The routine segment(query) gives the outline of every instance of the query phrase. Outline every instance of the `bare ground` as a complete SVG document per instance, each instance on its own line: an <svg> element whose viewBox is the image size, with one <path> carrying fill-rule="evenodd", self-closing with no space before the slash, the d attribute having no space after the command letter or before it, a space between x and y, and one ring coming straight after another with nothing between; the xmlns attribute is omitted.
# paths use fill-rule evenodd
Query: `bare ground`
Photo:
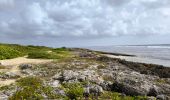
<svg viewBox="0 0 170 100"><path fill-rule="evenodd" d="M51 62L52 60L47 59L49 60L43 59L31 59L24 57L18 57L20 58L8 59L4 60L0 60L0 62L3 66L7 66L6 67L5 69L0 69L0 72L12 72L16 74L21 75L21 76L22 78L22 74L20 72L20 70L18 66L21 64L37 64ZM13 83L17 80L15 79L0 79L0 86L9 85L12 83Z"/></svg>

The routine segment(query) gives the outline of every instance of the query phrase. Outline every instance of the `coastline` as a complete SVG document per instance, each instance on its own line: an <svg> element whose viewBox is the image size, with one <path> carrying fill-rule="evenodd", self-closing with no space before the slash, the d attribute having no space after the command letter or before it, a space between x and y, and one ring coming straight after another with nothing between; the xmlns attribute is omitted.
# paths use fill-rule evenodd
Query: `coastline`
<svg viewBox="0 0 170 100"><path fill-rule="evenodd" d="M139 63L153 64L160 65L168 67L170 67L170 62L166 61L163 61L159 59L155 59L151 58L153 59L145 57L144 59L144 57L134 56L123 56L125 55L121 56L123 55L118 56L116 55L106 54L104 55L112 58L117 58L128 61Z"/></svg>

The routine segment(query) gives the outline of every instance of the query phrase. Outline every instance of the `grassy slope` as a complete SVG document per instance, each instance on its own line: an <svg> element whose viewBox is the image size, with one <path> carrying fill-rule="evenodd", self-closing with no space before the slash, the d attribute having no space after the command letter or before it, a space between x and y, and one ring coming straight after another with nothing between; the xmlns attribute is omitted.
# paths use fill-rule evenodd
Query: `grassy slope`
<svg viewBox="0 0 170 100"><path fill-rule="evenodd" d="M67 49L65 48L59 48L55 49L47 47L41 46L30 46L32 45L27 46L23 46L15 44L0 44L0 60L6 59L10 59L23 56L28 55L28 58L32 58L37 59L35 58L48 59L57 59L65 57L68 57L69 55L69 53Z"/></svg>

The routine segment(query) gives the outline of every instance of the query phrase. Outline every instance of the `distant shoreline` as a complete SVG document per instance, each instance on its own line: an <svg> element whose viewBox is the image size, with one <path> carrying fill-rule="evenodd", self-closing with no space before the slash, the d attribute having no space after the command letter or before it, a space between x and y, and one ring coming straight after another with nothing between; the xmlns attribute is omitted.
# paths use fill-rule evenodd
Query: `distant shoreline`
<svg viewBox="0 0 170 100"><path fill-rule="evenodd" d="M98 53L100 53L106 56L113 58L119 58L119 59L128 61L136 63L152 64L159 65L165 67L170 67L170 61L169 63L165 62L162 61L158 59L154 59L141 57L134 55L122 53L115 53L102 51L94 50L92 50Z"/></svg>

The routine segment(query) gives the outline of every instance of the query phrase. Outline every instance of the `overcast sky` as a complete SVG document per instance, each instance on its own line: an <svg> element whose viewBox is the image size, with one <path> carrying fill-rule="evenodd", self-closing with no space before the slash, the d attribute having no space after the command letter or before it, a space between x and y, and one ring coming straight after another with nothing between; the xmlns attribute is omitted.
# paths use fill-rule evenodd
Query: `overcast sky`
<svg viewBox="0 0 170 100"><path fill-rule="evenodd" d="M142 44L165 43L170 43L170 0L0 0L0 42L10 43L31 44L37 45L58 46L85 46L108 45L113 45L136 44Z"/></svg>

